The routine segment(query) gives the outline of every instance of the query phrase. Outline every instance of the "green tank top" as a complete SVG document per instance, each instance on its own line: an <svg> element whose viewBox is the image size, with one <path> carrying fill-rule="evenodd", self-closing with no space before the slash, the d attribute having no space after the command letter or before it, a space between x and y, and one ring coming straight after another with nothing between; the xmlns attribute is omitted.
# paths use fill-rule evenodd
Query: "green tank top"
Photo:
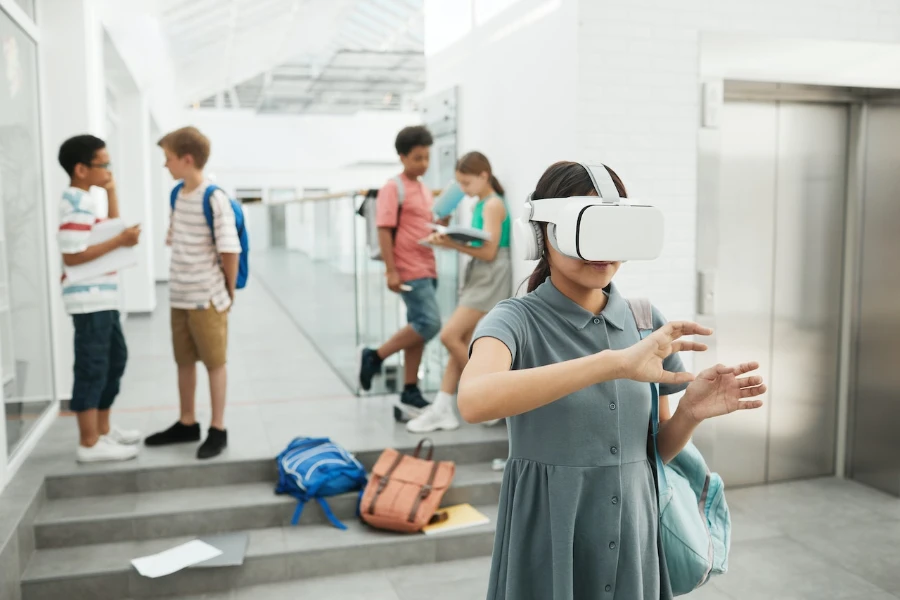
<svg viewBox="0 0 900 600"><path fill-rule="evenodd" d="M483 230L484 225L483 210L485 203L490 199L494 197L500 198L503 203L506 210L506 216L501 226L501 232L499 248L506 248L510 247L510 233L511 217L507 206L503 197L493 193L491 196L477 202L473 209L471 227L476 229ZM471 243L471 245L476 247L481 246L481 241Z"/></svg>

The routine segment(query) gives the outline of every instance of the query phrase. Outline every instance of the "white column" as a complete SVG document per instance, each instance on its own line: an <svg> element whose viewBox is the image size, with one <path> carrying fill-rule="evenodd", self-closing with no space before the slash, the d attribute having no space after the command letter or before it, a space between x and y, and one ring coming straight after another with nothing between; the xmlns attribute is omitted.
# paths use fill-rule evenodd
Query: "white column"
<svg viewBox="0 0 900 600"><path fill-rule="evenodd" d="M68 178L56 160L59 144L72 135L88 133L103 137L106 105L103 60L103 34L92 0L36 0L41 40L39 47L39 64L42 87L40 96L42 104L44 150L47 188L45 192L46 212L48 219L51 295L54 320L59 326L55 328L56 394L67 399L71 394L73 354L73 327L63 308L60 292L61 262L55 236L58 226L58 204L63 190L68 184Z"/></svg>
<svg viewBox="0 0 900 600"><path fill-rule="evenodd" d="M150 155L155 148L150 138L150 117L147 103L140 93L134 91L119 96L120 138L120 156L112 156L117 185L121 216L129 224L140 224L142 228L141 241L137 248L139 264L121 272L125 293L123 309L127 312L152 312L156 306L154 258L154 240L158 233L155 229L154 204L164 201L159 198L154 198L151 192L152 188L149 171Z"/></svg>
<svg viewBox="0 0 900 600"><path fill-rule="evenodd" d="M152 245L153 251L154 278L156 282L167 282L169 277L170 248L164 244L169 224L169 198L174 182L168 172L163 166L164 158L162 150L157 146L157 141L163 136L154 122L150 129L150 137L151 147L148 153L148 165L151 188L150 192L151 220L153 224L152 236L148 236L145 230L144 240Z"/></svg>

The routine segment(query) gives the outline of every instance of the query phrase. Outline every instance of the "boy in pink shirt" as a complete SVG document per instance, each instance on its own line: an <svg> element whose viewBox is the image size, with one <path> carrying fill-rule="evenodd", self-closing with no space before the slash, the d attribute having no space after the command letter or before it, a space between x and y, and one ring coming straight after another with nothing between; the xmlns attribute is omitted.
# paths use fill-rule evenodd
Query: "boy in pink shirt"
<svg viewBox="0 0 900 600"><path fill-rule="evenodd" d="M432 136L424 126L405 127L397 136L395 146L404 168L400 180L405 190L404 203L399 207L397 183L392 179L382 187L377 197L376 220L379 230L379 243L386 270L387 288L396 293L400 293L407 309L407 324L378 349L364 348L361 355L359 380L363 390L369 390L373 376L380 373L383 361L396 352L405 351L405 384L399 403L394 411L395 420L403 422L419 415L428 404L418 387L418 370L426 343L440 332L441 322L436 297L437 278L434 254L431 247L418 243L431 234L433 198L431 192L419 179L428 170Z"/></svg>

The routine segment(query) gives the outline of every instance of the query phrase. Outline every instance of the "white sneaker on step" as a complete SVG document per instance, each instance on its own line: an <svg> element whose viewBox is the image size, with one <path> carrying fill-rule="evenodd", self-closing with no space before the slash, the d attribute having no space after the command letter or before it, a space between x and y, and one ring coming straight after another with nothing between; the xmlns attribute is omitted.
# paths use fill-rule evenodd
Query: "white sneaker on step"
<svg viewBox="0 0 900 600"><path fill-rule="evenodd" d="M115 461L122 461L135 458L138 454L138 447L133 445L123 445L113 442L104 436L99 438L98 442L93 447L86 447L79 445L76 454L77 461L84 463Z"/></svg>
<svg viewBox="0 0 900 600"><path fill-rule="evenodd" d="M142 438L141 432L137 430L133 430L121 429L115 426L111 426L109 431L105 437L118 444L127 445L131 445L139 443Z"/></svg>
<svg viewBox="0 0 900 600"><path fill-rule="evenodd" d="M424 410L421 415L407 422L406 427L407 431L414 433L427 433L439 430L453 430L458 428L460 424L452 409L441 409L434 405L431 405Z"/></svg>

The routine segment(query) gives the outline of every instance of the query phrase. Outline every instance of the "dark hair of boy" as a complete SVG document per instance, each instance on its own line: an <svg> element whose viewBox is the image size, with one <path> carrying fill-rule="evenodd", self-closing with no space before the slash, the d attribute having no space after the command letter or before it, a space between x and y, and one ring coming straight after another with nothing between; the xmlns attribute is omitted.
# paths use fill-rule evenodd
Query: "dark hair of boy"
<svg viewBox="0 0 900 600"><path fill-rule="evenodd" d="M60 147L58 155L58 161L62 167L71 178L74 174L75 168L78 164L83 164L89 167L92 165L96 152L106 147L106 143L101 139L94 136L85 134L73 137L65 141Z"/></svg>
<svg viewBox="0 0 900 600"><path fill-rule="evenodd" d="M414 148L419 146L430 147L433 143L433 137L427 128L423 126L410 126L401 130L396 137L395 148L398 154L404 156L408 155Z"/></svg>

